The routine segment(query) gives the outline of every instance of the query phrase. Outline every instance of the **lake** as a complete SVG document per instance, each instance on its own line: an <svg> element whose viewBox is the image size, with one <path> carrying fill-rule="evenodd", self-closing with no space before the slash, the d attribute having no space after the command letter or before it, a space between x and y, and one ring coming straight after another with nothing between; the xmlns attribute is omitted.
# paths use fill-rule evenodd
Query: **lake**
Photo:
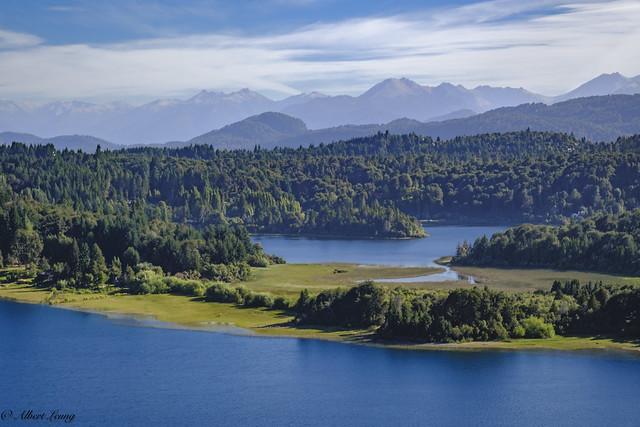
<svg viewBox="0 0 640 427"><path fill-rule="evenodd" d="M429 237L421 239L351 239L319 238L273 235L254 235L252 240L262 245L267 253L279 255L290 263L315 263L338 262L362 264L374 264L400 266L436 266L434 261L443 256L454 255L458 244L467 241L471 244L477 238L485 235L489 237L493 234L504 230L507 226L426 226ZM442 273L410 278L386 280L390 282L401 282L448 281L460 279L458 274L448 268Z"/></svg>
<svg viewBox="0 0 640 427"><path fill-rule="evenodd" d="M300 425L401 426L531 426L562 425L569 426L638 425L640 410L637 401L640 394L640 358L620 353L402 351L309 340L247 337L205 332L139 327L135 320L121 319L112 320L104 316L42 306L0 301L0 410L5 417L27 410L76 414L73 425L111 426L144 425L296 426ZM7 425L36 425L53 423L6 422Z"/></svg>

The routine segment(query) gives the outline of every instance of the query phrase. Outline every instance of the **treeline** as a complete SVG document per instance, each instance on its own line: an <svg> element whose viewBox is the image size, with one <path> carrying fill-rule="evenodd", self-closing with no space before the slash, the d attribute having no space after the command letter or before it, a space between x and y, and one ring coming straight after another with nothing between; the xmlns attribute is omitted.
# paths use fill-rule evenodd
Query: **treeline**
<svg viewBox="0 0 640 427"><path fill-rule="evenodd" d="M615 286L590 283L583 286L576 280L565 283L555 282L550 292L520 293L507 293L486 288L457 289L450 291L422 291L399 288L392 289L368 282L347 290L339 289L322 292L314 297L304 290L295 306L297 321L302 324L332 326L363 329L373 328L380 337L391 339L408 339L432 342L485 341L512 338L548 338L557 334L567 335L576 334L620 336L635 338L640 337L640 288L629 286Z"/></svg>
<svg viewBox="0 0 640 427"><path fill-rule="evenodd" d="M577 213L586 215L598 211L615 213L640 206L638 195L640 172L639 137L621 139L613 144L594 144L563 134L524 131L500 134L489 134L442 141L420 136L379 134L369 137L299 149L247 150L227 151L208 146L194 146L177 149L140 148L111 152L98 151L94 154L56 150L51 146L28 146L17 144L0 148L0 174L15 193L38 202L68 206L79 212L111 212L121 204L146 204L171 221L201 226L236 221L253 231L398 237L423 236L423 230L416 218L492 222L515 221L558 221Z"/></svg>
<svg viewBox="0 0 640 427"><path fill-rule="evenodd" d="M22 194L17 196L4 178L0 177L0 264L34 265L40 273L36 281L40 286L55 287L93 288L108 283L126 288L135 293L148 284L147 274L151 270L173 275L179 273L189 277L228 282L245 279L250 273L250 266L263 267L271 263L285 261L265 254L260 246L253 244L244 226L224 223L195 227L188 223L174 223L161 206L150 205L141 200L131 203L110 203L105 209L95 212L74 210L69 204L54 206Z"/></svg>
<svg viewBox="0 0 640 427"><path fill-rule="evenodd" d="M453 259L453 263L463 265L529 267L588 270L634 275L640 275L640 208L631 211L615 214L599 213L587 218L571 220L559 226L524 224L495 234L490 238L483 236L471 244L465 242L458 246L456 255Z"/></svg>

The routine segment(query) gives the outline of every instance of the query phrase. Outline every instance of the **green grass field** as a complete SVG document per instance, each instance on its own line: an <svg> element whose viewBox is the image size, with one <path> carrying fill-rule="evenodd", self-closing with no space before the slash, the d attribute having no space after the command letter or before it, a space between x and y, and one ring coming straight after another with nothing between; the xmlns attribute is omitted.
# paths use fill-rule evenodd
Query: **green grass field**
<svg viewBox="0 0 640 427"><path fill-rule="evenodd" d="M266 292L276 295L281 295L293 298L298 296L301 290L308 289L312 292L318 292L326 289L338 287L351 287L365 280L373 280L385 278L397 278L412 277L431 274L443 271L439 268L368 266L352 264L344 264L333 263L329 264L289 264L275 265L264 268L254 268L250 279L242 284L252 290L260 292Z"/></svg>
<svg viewBox="0 0 640 427"><path fill-rule="evenodd" d="M307 328L296 327L290 323L294 317L284 311L259 308L245 308L230 304L204 302L201 298L162 294L163 295L132 295L113 293L58 292L56 297L52 302L51 291L38 289L26 284L9 284L0 286L0 298L24 303L47 304L54 302L54 306L108 314L122 314L140 317L151 317L159 321L196 329L232 326L245 329L257 334L278 336L307 337L335 340L343 340L347 339L358 340L363 336L370 335L369 331Z"/></svg>
<svg viewBox="0 0 640 427"><path fill-rule="evenodd" d="M590 272L572 271L564 271L545 269L506 269L490 268L468 267L454 267L454 269L461 274L474 277L478 286L482 286L509 291L520 291L549 290L554 280L564 281L574 279L578 279L581 283L601 281L606 284L623 284L640 285L640 277L628 277L606 274Z"/></svg>

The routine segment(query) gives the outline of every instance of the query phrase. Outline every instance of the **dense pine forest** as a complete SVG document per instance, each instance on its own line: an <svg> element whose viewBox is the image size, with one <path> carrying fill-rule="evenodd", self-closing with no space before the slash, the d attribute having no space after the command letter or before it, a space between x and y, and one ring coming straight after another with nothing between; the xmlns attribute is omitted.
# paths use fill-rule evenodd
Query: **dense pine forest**
<svg viewBox="0 0 640 427"><path fill-rule="evenodd" d="M588 215L597 211L616 213L640 206L639 188L640 180L640 137L626 138L612 144L595 144L563 134L524 131L504 134L491 134L440 141L413 135L398 136L385 134L314 147L291 149L224 151L208 146L195 146L179 149L143 148L112 152L98 151L94 154L55 150L50 146L27 146L19 144L0 148L0 174L9 190L24 200L65 206L77 212L111 212L118 207L152 209L169 221L199 226L229 222L240 223L252 231L385 237L418 237L424 235L417 219L495 223L514 222L556 222L573 215Z"/></svg>
<svg viewBox="0 0 640 427"><path fill-rule="evenodd" d="M462 265L557 268L564 269L591 270L633 275L640 275L640 254L638 246L640 239L640 209L614 214L598 213L588 218L569 221L560 226L524 224L494 235L490 238L483 236L471 244L465 242L460 245L452 262Z"/></svg>
<svg viewBox="0 0 640 427"><path fill-rule="evenodd" d="M260 247L252 243L246 230L243 226L222 224L196 228L188 224L178 224L167 221L157 209L138 206L114 206L113 211L97 213L74 211L68 208L39 204L14 198L5 209L0 209L0 265L31 265L38 272L37 285L49 287L93 288L108 283L128 288L132 293L147 293L159 291L149 287L151 276L177 273L184 278L201 278L227 282L245 279L249 273L249 266L263 266L283 260L265 254Z"/></svg>
<svg viewBox="0 0 640 427"><path fill-rule="evenodd" d="M371 283L365 283L347 290L341 289L326 291L312 297L303 290L295 307L298 321L303 324L325 325L364 329L372 327L381 338L408 339L433 342L484 341L512 338L549 338L558 333L562 335L604 335L636 338L640 337L640 287L605 285L601 283L581 284L575 280L565 283L555 282L550 291L531 293L508 293L485 288L459 289L448 291L423 291L400 288L392 289Z"/></svg>

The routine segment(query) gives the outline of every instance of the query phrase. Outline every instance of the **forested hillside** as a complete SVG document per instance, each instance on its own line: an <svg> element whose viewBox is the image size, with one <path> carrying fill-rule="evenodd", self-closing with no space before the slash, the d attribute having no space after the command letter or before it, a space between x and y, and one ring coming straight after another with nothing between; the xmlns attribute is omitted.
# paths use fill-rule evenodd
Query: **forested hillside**
<svg viewBox="0 0 640 427"><path fill-rule="evenodd" d="M68 204L53 205L34 198L13 193L3 176L0 181L0 268L6 265L31 265L41 272L37 284L45 286L91 288L107 282L124 286L135 292L152 285L148 279L151 273L187 274L191 277L227 281L245 279L249 273L249 265L262 266L281 261L264 254L261 248L252 243L246 230L243 226L220 224L197 228L188 224L171 222L162 207L149 205L142 202L110 201L97 211L75 210Z"/></svg>
<svg viewBox="0 0 640 427"><path fill-rule="evenodd" d="M395 134L414 134L436 138L450 138L463 135L473 135L495 132L513 132L527 129L543 131L571 133L578 137L584 137L592 141L613 141L619 137L640 133L640 95L611 95L574 99L550 105L539 103L500 108L479 114L457 118L443 118L426 123L406 118L394 120L385 124L346 125L321 129L306 129L305 124L298 119L283 114L267 113L251 117L218 130L212 131L185 142L174 142L167 145L174 147L195 144L211 144L218 148L235 149L241 148L250 149L257 145L264 148L305 146L373 135L377 132L389 132Z"/></svg>
<svg viewBox="0 0 640 427"><path fill-rule="evenodd" d="M490 238L485 236L477 240L472 244L463 243L458 249L454 262L459 264L476 265L541 267L566 269L589 270L635 275L640 275L640 252L638 246L640 242L640 208L632 211L612 215L600 213L586 219L571 221L559 226L525 224L496 234Z"/></svg>
<svg viewBox="0 0 640 427"><path fill-rule="evenodd" d="M384 134L316 147L293 149L223 151L207 146L195 146L178 149L144 148L91 154L18 144L0 148L0 171L7 186L17 197L43 204L62 205L79 212L111 212L114 205L139 205L157 210L169 221L203 227L210 224L241 223L253 231L395 237L421 236L423 232L416 218L488 223L557 221L575 214L585 215L600 210L613 213L639 207L640 158L638 137L622 139L618 143L597 145L562 134L524 131L504 134L491 134L440 141L413 135L400 136Z"/></svg>
<svg viewBox="0 0 640 427"><path fill-rule="evenodd" d="M435 137L448 138L461 135L471 135L490 132L509 132L529 128L533 130L572 133L579 137L584 137L593 141L613 141L618 137L640 133L640 95L608 95L573 99L550 105L538 103L499 108L470 117L434 123L426 123L416 127L414 131L419 134Z"/></svg>

